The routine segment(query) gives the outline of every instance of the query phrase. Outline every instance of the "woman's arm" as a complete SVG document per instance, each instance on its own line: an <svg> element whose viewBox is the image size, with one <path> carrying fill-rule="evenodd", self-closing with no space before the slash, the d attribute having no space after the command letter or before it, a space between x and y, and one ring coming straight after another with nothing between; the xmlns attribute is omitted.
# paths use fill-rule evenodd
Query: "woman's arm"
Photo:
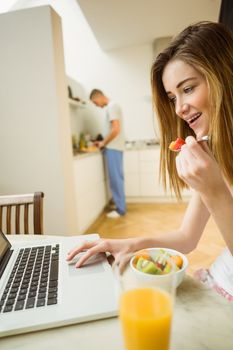
<svg viewBox="0 0 233 350"><path fill-rule="evenodd" d="M201 147L192 136L191 137L186 138L186 145L182 147L181 151L177 158L177 169L180 177L192 188L199 192L202 201L215 221L231 253L233 253L233 197L224 179L220 168L210 151L207 145L203 143Z"/></svg>
<svg viewBox="0 0 233 350"><path fill-rule="evenodd" d="M194 192L185 213L180 227L176 230L170 232L166 232L157 235L153 238L142 238L138 240L141 241L139 249L155 246L160 247L165 247L178 250L186 254L190 252L195 249L200 239L210 215L206 207L203 203L198 193Z"/></svg>
<svg viewBox="0 0 233 350"><path fill-rule="evenodd" d="M206 205L221 233L225 241L227 246L233 256L233 197L227 185L223 182L221 187L216 188L214 192L208 194L204 193L202 194L202 198Z"/></svg>
<svg viewBox="0 0 233 350"><path fill-rule="evenodd" d="M127 259L127 254L149 247L164 247L176 249L184 253L188 253L195 248L200 238L209 217L209 214L206 208L203 204L198 194L194 193L194 194L189 204L183 219L181 226L178 230L159 234L152 238L141 238L119 239L103 239L93 242L86 242L70 251L67 257L67 261L71 261L77 254L84 250L88 250L79 260L76 264L76 267L80 267L93 255L102 252L109 252L115 257L116 261L121 261L123 265Z"/></svg>

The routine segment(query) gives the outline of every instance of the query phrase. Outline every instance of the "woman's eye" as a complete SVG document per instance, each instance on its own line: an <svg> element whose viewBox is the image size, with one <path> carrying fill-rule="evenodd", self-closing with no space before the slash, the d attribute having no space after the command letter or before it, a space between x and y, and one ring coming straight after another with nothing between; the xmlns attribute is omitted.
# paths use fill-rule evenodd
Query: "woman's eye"
<svg viewBox="0 0 233 350"><path fill-rule="evenodd" d="M188 93L193 91L193 87L185 87L184 90L185 93Z"/></svg>

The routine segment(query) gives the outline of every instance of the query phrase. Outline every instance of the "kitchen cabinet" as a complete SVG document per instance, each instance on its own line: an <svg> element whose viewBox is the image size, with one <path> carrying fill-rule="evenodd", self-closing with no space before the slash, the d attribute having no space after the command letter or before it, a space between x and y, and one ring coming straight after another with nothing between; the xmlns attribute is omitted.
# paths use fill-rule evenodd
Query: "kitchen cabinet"
<svg viewBox="0 0 233 350"><path fill-rule="evenodd" d="M139 162L138 157L139 159L138 151L132 151L126 151L124 154L124 169L125 185L125 189L126 197L136 196L140 196L140 188L139 167Z"/></svg>
<svg viewBox="0 0 233 350"><path fill-rule="evenodd" d="M150 197L159 195L165 195L162 190L161 194L161 189L159 185L159 179L158 175L159 169L159 151L156 150L158 149L151 149L147 150L140 150L139 153L139 164L140 184L141 196Z"/></svg>
<svg viewBox="0 0 233 350"><path fill-rule="evenodd" d="M74 166L75 188L75 194L77 206L77 218L78 228L79 234L82 234L93 222L99 215L103 210L107 202L106 180L104 168L104 161L101 152L95 152L97 153L87 154L81 155L74 157Z"/></svg>
<svg viewBox="0 0 233 350"><path fill-rule="evenodd" d="M169 190L165 192L162 185L159 181L159 172L160 150L159 146L155 146L143 149L131 150L126 150L124 154L124 164L125 186L126 197L128 202L133 201L165 201L167 202L175 200L175 197L170 194ZM190 196L190 191L185 190L183 193L184 199Z"/></svg>

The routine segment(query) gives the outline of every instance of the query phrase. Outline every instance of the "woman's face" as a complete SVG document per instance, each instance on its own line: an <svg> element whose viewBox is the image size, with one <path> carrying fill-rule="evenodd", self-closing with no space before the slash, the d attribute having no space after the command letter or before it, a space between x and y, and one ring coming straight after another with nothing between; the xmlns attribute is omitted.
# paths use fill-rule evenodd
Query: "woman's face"
<svg viewBox="0 0 233 350"><path fill-rule="evenodd" d="M208 136L210 112L208 96L208 90L206 81L202 75L193 67L182 61L177 59L168 63L165 68L163 74L162 79L164 87L169 99L174 106L176 114L186 122L193 130L198 138L207 134Z"/></svg>

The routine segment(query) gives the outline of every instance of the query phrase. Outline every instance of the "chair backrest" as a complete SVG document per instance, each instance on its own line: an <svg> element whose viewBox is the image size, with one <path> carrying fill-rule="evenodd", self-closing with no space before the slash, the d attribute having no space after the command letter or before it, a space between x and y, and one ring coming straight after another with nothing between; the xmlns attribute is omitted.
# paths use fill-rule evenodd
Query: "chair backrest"
<svg viewBox="0 0 233 350"><path fill-rule="evenodd" d="M38 234L43 234L43 202L44 192L36 192L32 194L12 195L0 196L0 229L6 234L20 234L22 233L27 234L31 233ZM31 230L30 223L32 222L33 229Z"/></svg>

